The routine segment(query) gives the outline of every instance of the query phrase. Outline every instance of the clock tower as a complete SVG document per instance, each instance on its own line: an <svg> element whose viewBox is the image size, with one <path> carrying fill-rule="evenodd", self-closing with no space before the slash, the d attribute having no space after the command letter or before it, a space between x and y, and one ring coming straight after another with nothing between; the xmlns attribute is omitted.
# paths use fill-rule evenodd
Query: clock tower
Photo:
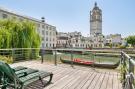
<svg viewBox="0 0 135 89"><path fill-rule="evenodd" d="M96 1L94 7L92 10L91 12L90 10L90 34L91 36L94 35L102 34L102 10L98 7Z"/></svg>

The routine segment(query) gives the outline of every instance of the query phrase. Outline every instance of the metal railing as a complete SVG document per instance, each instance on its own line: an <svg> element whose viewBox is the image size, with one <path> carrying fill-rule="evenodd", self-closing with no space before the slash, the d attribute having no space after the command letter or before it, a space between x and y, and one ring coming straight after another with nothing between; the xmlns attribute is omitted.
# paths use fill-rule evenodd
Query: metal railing
<svg viewBox="0 0 135 89"><path fill-rule="evenodd" d="M135 78L134 73L135 75L134 70L135 64L135 60L130 57L129 55L122 51L121 54L121 75L122 79L123 89L135 89Z"/></svg>
<svg viewBox="0 0 135 89"><path fill-rule="evenodd" d="M89 61L101 63L110 61L110 60L113 61L114 59L114 55L112 55L110 58L110 54L115 54L114 53L114 52L118 54L120 53L115 51L100 50L96 50L80 49L53 49L37 48L13 48L11 49L0 49L0 57L3 56L12 58L13 62L29 60L36 59L40 59L41 61L41 63L46 62L51 62L55 64L55 65L59 65L57 64L61 63L60 58L67 59L71 61L75 60L73 59L78 59L78 58L82 60L83 61ZM74 65L74 64L72 61L71 64L72 68ZM117 54L116 56L118 57ZM103 61L104 60L106 61Z"/></svg>

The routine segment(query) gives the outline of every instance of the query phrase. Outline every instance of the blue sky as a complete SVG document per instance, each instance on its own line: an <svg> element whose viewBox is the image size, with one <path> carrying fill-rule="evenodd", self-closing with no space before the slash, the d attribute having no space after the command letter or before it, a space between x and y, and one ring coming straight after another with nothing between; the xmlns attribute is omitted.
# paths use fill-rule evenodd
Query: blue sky
<svg viewBox="0 0 135 89"><path fill-rule="evenodd" d="M113 33L111 34L113 34L117 33L122 34L123 37L125 37L129 35L135 35L135 0L4 0L0 0L0 6L23 14L29 16L39 19L43 16L45 17L47 23L51 24L57 27L57 30L61 32L68 32L77 31L81 31L83 35L87 36L90 32L89 15L90 9L91 11L93 7L95 2L96 1L100 9L102 9L103 19L103 28L102 28L104 36L105 35Z"/></svg>

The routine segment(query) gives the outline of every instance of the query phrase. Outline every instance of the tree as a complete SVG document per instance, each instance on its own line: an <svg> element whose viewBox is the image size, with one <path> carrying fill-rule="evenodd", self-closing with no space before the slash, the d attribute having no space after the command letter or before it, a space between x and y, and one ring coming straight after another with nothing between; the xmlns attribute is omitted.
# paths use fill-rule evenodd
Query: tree
<svg viewBox="0 0 135 89"><path fill-rule="evenodd" d="M41 43L41 39L39 35L36 31L36 28L35 23L32 22L27 20L21 22L17 20L9 19L5 19L7 20L0 20L0 33L1 45L3 45L5 46L0 46L0 48L39 48ZM6 45L4 45L5 43Z"/></svg>
<svg viewBox="0 0 135 89"><path fill-rule="evenodd" d="M5 29L1 29L0 32L0 48L10 48L10 47L11 42L10 44L11 40L10 37L11 39L11 34L6 30Z"/></svg>
<svg viewBox="0 0 135 89"><path fill-rule="evenodd" d="M134 48L135 46L135 35L131 35L133 36L128 36L126 39L127 43L131 44Z"/></svg>
<svg viewBox="0 0 135 89"><path fill-rule="evenodd" d="M109 47L112 48L113 44L111 43L109 43Z"/></svg>
<svg viewBox="0 0 135 89"><path fill-rule="evenodd" d="M27 20L21 21L21 22L15 19L3 19L5 20L0 20L0 48L6 49L7 48L39 48L41 43L41 39L39 35L36 31L36 27L35 23L32 22ZM30 56L32 52L32 51L27 51L27 56ZM39 53L39 50L38 50L33 51L37 53L35 54L37 54L38 51Z"/></svg>

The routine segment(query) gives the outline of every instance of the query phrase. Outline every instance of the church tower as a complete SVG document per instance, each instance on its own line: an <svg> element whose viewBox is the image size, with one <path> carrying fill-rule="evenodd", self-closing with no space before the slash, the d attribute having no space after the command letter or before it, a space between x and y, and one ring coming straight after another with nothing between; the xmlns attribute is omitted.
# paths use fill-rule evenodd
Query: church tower
<svg viewBox="0 0 135 89"><path fill-rule="evenodd" d="M99 8L97 5L96 1L94 7L92 10L91 12L90 10L90 34L91 36L96 35L102 34L102 10L100 9Z"/></svg>

